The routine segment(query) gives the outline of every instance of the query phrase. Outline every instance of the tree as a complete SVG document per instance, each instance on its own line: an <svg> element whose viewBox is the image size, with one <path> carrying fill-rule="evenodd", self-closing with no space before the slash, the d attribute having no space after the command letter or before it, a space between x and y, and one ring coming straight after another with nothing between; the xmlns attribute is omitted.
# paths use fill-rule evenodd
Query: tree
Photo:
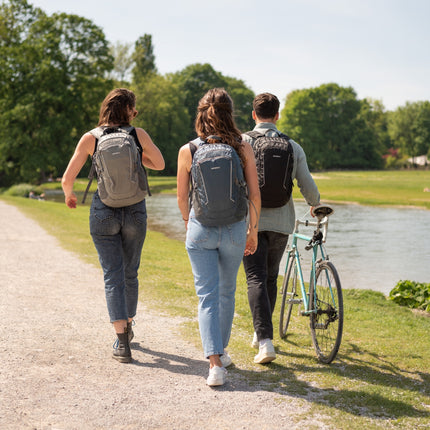
<svg viewBox="0 0 430 430"><path fill-rule="evenodd" d="M194 123L196 115L198 103L202 96L210 89L218 87L223 87L228 91L233 100L235 117L239 129L246 131L253 127L253 123L251 115L254 93L246 86L242 80L224 76L219 72L215 71L210 64L201 64L197 63L188 66L181 71L170 76L173 80L184 93L184 104L190 117L189 126L189 139L195 138Z"/></svg>
<svg viewBox="0 0 430 430"><path fill-rule="evenodd" d="M377 149L381 154L385 154L393 144L388 133L388 113L386 112L382 101L366 98L361 101L360 117L363 118L367 125L368 126L373 129L377 137Z"/></svg>
<svg viewBox="0 0 430 430"><path fill-rule="evenodd" d="M137 101L136 103L139 114L134 121L134 125L144 128L149 134L154 142L160 149L164 157L166 163L166 167L162 174L172 175L176 174L177 157L180 146L187 142L189 119L188 113L184 105L184 101L183 94L171 78L162 76L157 74L152 74L133 88L136 94Z"/></svg>
<svg viewBox="0 0 430 430"><path fill-rule="evenodd" d="M132 43L124 43L118 42L110 46L110 53L114 60L113 65L113 69L109 76L110 78L114 80L118 83L117 87L128 87L131 79L131 72L133 65L133 60L131 52L130 54Z"/></svg>
<svg viewBox="0 0 430 430"><path fill-rule="evenodd" d="M293 91L287 96L285 105L278 123L279 127L300 143L306 152L309 166L315 169L340 168L376 168L382 166L382 160L377 150L377 136L375 132L360 115L361 107L361 102L357 99L356 94L351 87L341 87L336 84L332 83L313 88Z"/></svg>
<svg viewBox="0 0 430 430"><path fill-rule="evenodd" d="M58 14L48 16L42 11L29 5L26 0L10 0L0 5L0 121L2 125L0 132L0 185L4 186L19 181L41 181L49 171L55 175L63 172L79 137L88 127L96 122L100 102L112 85L102 77L112 69L112 58L109 54L108 45L101 30L91 22L76 15Z"/></svg>
<svg viewBox="0 0 430 430"><path fill-rule="evenodd" d="M412 103L407 102L404 106L400 107L395 111L390 113L388 121L388 132L396 148L400 148L407 154L412 157L427 154L430 150L430 101L420 101Z"/></svg>
<svg viewBox="0 0 430 430"><path fill-rule="evenodd" d="M132 71L133 81L134 84L137 85L149 74L156 73L157 71L155 64L155 56L153 53L152 36L148 34L144 34L144 36L140 37L135 43L135 48L132 57L134 64Z"/></svg>
<svg viewBox="0 0 430 430"><path fill-rule="evenodd" d="M235 78L225 76L224 79L226 83L225 87L234 101L234 116L236 124L241 131L245 132L253 129L255 125L253 118L252 120L253 100L255 96L252 90L247 87L243 81Z"/></svg>

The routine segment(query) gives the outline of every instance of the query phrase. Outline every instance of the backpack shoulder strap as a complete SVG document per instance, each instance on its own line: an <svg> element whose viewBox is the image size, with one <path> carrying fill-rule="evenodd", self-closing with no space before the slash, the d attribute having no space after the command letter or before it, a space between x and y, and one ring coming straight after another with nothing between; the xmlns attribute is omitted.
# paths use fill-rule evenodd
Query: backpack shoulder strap
<svg viewBox="0 0 430 430"><path fill-rule="evenodd" d="M104 131L105 130L101 127L97 127L93 129L88 132L95 137L95 142L94 151L92 157L92 162L90 170L88 176L89 182L85 190L82 201L82 204L84 204L89 190L95 175L95 170L94 157L96 153L97 149L98 140L102 135Z"/></svg>
<svg viewBox="0 0 430 430"><path fill-rule="evenodd" d="M146 185L148 192L148 196L152 196L149 185L147 172L146 171L145 167L142 162L143 147L142 146L137 135L137 132L134 126L128 126L126 127L122 127L121 129L133 136L135 142L140 156L141 165L145 174L144 176L146 181Z"/></svg>
<svg viewBox="0 0 430 430"><path fill-rule="evenodd" d="M194 155L197 150L197 148L198 148L196 144L190 141L189 144L189 146L191 154L192 159L193 159Z"/></svg>
<svg viewBox="0 0 430 430"><path fill-rule="evenodd" d="M141 144L137 135L137 131L136 131L135 127L127 127L125 128L124 128L134 139L138 148L140 154L144 153L143 152L143 148Z"/></svg>
<svg viewBox="0 0 430 430"><path fill-rule="evenodd" d="M245 133L243 133L255 139L259 138L260 137L264 136L265 135L259 132L260 131L253 130Z"/></svg>
<svg viewBox="0 0 430 430"><path fill-rule="evenodd" d="M93 129L88 132L95 137L95 144L93 157L97 150L97 147L98 141L103 134L104 132L104 128L102 127L97 127Z"/></svg>
<svg viewBox="0 0 430 430"><path fill-rule="evenodd" d="M288 141L290 141L290 137L287 135L281 132L279 132L279 137L281 137Z"/></svg>
<svg viewBox="0 0 430 430"><path fill-rule="evenodd" d="M198 148L199 148L200 144L204 143L206 143L199 138L197 138L192 141L188 142L192 158L193 160L194 155Z"/></svg>

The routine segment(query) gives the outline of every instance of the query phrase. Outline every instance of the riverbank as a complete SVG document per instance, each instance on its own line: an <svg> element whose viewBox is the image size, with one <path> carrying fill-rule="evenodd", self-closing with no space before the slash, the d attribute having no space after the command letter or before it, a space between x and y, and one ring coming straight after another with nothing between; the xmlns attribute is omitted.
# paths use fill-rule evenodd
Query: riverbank
<svg viewBox="0 0 430 430"><path fill-rule="evenodd" d="M344 336L338 357L332 365L324 366L317 363L310 339L307 320L294 314L292 322L293 334L284 341L276 337L274 341L278 354L278 360L264 367L252 364L254 351L249 345L253 332L247 302L243 271L239 274L235 319L229 350L234 362L226 386L216 390L209 389L205 384L207 361L202 359L196 316L196 301L189 265L183 243L150 231L145 245L140 276L142 286L134 346L135 363L121 367L109 357L113 338L107 319L101 275L94 249L88 234L88 207L71 211L61 204L9 198L7 206L0 200L0 216L8 221L0 237L3 245L0 284L5 298L0 307L7 323L1 329L6 346L1 352L0 401L1 399L0 428L56 428L60 429L89 428L200 428L206 425L215 425L222 429L258 429L307 426L311 428L338 429L340 424L349 429L400 427L413 429L430 425L430 364L428 360L428 336L430 320L386 300L383 295L369 291L345 290L345 319ZM26 316L17 321L16 314Z"/></svg>

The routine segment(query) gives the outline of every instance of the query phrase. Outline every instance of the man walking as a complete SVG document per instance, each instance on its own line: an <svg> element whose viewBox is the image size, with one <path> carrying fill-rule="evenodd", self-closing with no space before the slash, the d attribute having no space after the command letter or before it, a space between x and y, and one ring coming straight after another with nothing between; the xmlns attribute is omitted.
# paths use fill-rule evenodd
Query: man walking
<svg viewBox="0 0 430 430"><path fill-rule="evenodd" d="M272 342L273 334L272 314L275 306L277 293L277 280L280 262L288 241L288 235L294 232L295 214L293 199L290 197L294 178L309 206L318 206L320 197L318 189L309 171L305 154L301 146L277 130L276 123L279 118L279 100L274 94L263 93L256 96L253 102L252 116L256 124L253 130L243 135L243 139L249 142L253 148L256 158L262 202L258 236L258 246L255 253L243 258L248 287L248 299L253 319L254 335L252 346L259 350L253 361L260 364L272 362L277 356Z"/></svg>

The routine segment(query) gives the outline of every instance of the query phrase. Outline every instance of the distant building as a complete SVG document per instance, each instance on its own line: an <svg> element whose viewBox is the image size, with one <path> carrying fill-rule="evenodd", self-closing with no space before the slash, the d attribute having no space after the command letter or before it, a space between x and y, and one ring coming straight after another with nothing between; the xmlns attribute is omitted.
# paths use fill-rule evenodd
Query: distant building
<svg viewBox="0 0 430 430"><path fill-rule="evenodd" d="M419 166L426 166L430 164L430 161L425 154L420 156L410 158L409 157L407 161L411 164L413 164Z"/></svg>

